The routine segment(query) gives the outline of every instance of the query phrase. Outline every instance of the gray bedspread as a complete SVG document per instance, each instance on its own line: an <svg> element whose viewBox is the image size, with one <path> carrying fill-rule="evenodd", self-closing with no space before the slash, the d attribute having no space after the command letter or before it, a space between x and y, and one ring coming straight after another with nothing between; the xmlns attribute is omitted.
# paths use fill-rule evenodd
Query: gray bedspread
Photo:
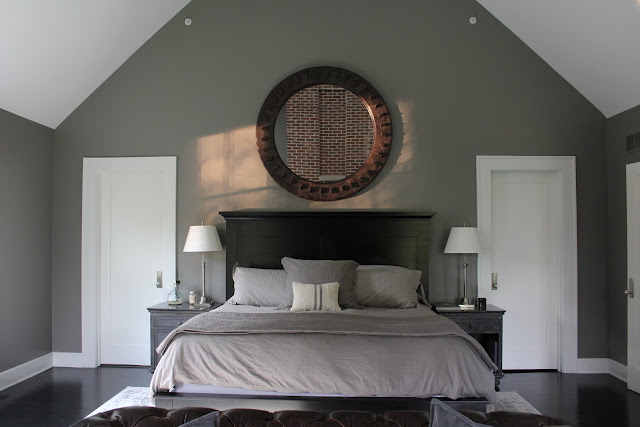
<svg viewBox="0 0 640 427"><path fill-rule="evenodd" d="M480 344L463 331L457 324L442 316L422 316L393 318L385 317L324 312L291 313L287 312L259 313L215 312L211 311L192 318L172 331L158 347L159 354L163 354L176 335L183 333L212 335L227 334L323 334L418 337L457 336L468 341L485 361L490 369L497 369Z"/></svg>
<svg viewBox="0 0 640 427"><path fill-rule="evenodd" d="M169 391L176 383L205 384L292 393L337 393L352 396L402 396L425 397L443 395L452 398L479 396L495 400L493 370L497 368L480 345L454 323L444 317L435 315L425 307L421 309L370 310L349 310L340 313L238 312L228 308L198 315L174 330L157 349L163 356L154 374L151 385L153 391Z"/></svg>

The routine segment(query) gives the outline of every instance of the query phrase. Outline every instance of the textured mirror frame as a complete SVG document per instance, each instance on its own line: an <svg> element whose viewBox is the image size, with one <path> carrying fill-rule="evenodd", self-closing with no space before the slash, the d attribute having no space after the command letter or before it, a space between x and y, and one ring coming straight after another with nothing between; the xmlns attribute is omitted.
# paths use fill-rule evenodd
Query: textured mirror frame
<svg viewBox="0 0 640 427"><path fill-rule="evenodd" d="M280 186L296 196L315 201L334 201L350 197L368 186L379 174L386 162L391 149L392 133L391 118L386 104L381 96L366 80L354 73L337 67L322 66L309 68L296 72L279 83L267 96L258 115L256 130L258 151L263 164L271 176ZM276 121L279 113L289 98L302 89L319 84L329 84L342 87L359 96L370 112L374 127L374 136L371 152L360 168L354 173L341 180L332 182L316 182L305 180L290 170L282 159L276 147L275 134Z"/></svg>

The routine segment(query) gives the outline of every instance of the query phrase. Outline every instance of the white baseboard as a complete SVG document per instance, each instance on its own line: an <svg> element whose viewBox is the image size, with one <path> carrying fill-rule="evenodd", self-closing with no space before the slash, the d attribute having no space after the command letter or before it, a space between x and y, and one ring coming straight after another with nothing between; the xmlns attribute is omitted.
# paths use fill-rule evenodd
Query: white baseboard
<svg viewBox="0 0 640 427"><path fill-rule="evenodd" d="M45 371L53 367L53 353L49 353L42 356L0 373L0 391L10 387Z"/></svg>
<svg viewBox="0 0 640 427"><path fill-rule="evenodd" d="M613 376L627 383L627 366L624 365L614 360L609 359L609 373Z"/></svg>
<svg viewBox="0 0 640 427"><path fill-rule="evenodd" d="M578 360L577 373L582 374L609 374L625 382L627 381L627 367L609 358L582 358Z"/></svg>
<svg viewBox="0 0 640 427"><path fill-rule="evenodd" d="M584 374L600 374L609 373L609 358L579 358L578 360L577 373Z"/></svg>
<svg viewBox="0 0 640 427"><path fill-rule="evenodd" d="M53 366L58 367L65 367L80 368L85 367L83 361L83 357L82 353L58 352L53 352Z"/></svg>

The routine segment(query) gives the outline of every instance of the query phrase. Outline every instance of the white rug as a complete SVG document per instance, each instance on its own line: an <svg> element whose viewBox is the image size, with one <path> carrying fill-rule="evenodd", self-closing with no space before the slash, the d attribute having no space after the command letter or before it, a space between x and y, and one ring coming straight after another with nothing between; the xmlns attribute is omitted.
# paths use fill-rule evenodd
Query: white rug
<svg viewBox="0 0 640 427"><path fill-rule="evenodd" d="M102 412L117 408L129 406L152 406L150 396L150 391L148 387L127 387L88 415L89 416ZM491 404L487 405L488 412L499 411L513 411L540 414L534 407L516 392L497 392L498 403L495 407Z"/></svg>

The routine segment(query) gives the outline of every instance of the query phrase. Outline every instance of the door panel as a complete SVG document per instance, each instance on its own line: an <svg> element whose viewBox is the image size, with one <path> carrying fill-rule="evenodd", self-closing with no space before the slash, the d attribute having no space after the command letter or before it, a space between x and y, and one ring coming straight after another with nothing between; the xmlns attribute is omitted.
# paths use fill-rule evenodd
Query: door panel
<svg viewBox="0 0 640 427"><path fill-rule="evenodd" d="M487 297L489 302L506 310L504 323L503 369L556 369L558 358L558 333L557 300L559 277L558 258L559 254L558 227L559 218L558 177L555 172L513 172L493 171L491 178L491 223L490 246L486 249L491 252L491 271L498 274L498 290L480 289L480 294Z"/></svg>
<svg viewBox="0 0 640 427"><path fill-rule="evenodd" d="M627 383L630 390L640 393L640 297L638 293L638 284L640 280L640 162L627 165L627 258L628 276L627 289L632 290L633 294L628 296L628 342ZM629 280L633 281L633 285L629 284Z"/></svg>
<svg viewBox="0 0 640 427"><path fill-rule="evenodd" d="M114 158L110 159L96 159L105 163L98 174L96 199L98 203L97 216L98 255L99 325L100 335L99 344L100 364L150 365L150 354L149 315L146 308L164 300L168 291L166 286L169 281L175 278L175 158ZM163 271L163 288L156 288L156 271Z"/></svg>

